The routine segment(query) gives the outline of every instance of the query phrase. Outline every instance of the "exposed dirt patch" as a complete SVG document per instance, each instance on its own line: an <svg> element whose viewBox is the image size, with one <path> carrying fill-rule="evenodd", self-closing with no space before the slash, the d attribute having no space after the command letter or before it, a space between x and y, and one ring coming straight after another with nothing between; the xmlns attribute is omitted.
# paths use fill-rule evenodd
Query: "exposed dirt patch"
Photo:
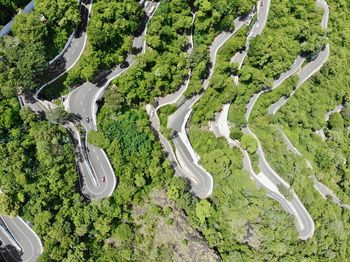
<svg viewBox="0 0 350 262"><path fill-rule="evenodd" d="M151 243L153 251L169 254L168 261L190 261L195 262L204 261L208 262L213 261L220 261L220 257L209 247L207 242L203 238L200 233L192 228L186 216L182 210L176 207L174 203L167 198L165 190L156 190L151 195L151 200L142 207L138 207L134 208L133 217L134 215L135 223L139 226L138 233L141 234L149 234L153 230L153 242ZM150 223L141 223L147 221ZM158 212L154 212L154 210L158 210ZM141 210L145 212L140 212Z"/></svg>

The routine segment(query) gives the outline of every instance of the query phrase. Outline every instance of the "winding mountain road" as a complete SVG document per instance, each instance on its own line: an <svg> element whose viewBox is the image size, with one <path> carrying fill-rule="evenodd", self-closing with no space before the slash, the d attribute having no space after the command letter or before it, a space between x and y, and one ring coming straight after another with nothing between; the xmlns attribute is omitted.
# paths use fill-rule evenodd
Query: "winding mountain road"
<svg viewBox="0 0 350 262"><path fill-rule="evenodd" d="M116 185L116 179L110 163L104 151L87 143L81 136L77 127L72 123L69 122L64 125L72 134L82 156L82 160L77 159L77 164L82 174L83 181L82 190L83 194L93 199L99 199L111 195ZM34 112L41 113L52 109L56 106L48 101L38 99L40 93L45 87L58 79L75 65L79 59L85 48L87 39L87 34L86 30L92 5L91 0L83 0L81 4L81 10L82 23L68 40L66 46L56 58L50 61L50 65L56 63L60 68L55 71L56 75L54 78L39 88L31 101L27 101L22 95L18 96L21 106L29 106ZM5 216L1 216L0 230L0 238L3 244L1 249L1 253L5 261L35 261L43 251L41 241L32 229L19 217L12 218ZM102 86L87 83L84 87L84 91L77 103L81 107L72 106L78 113L81 111L82 120L81 122L87 131L97 129L96 120L96 114L97 110L96 101L103 96L103 92L111 81L122 73L128 69L118 66L109 72ZM139 48L146 48L144 37L146 28L142 35L134 40L134 47ZM153 2L148 4L145 9L147 14L152 13L153 15L160 3ZM80 96L80 87L78 90L74 90L70 97L75 102L76 96ZM135 62L136 55L129 55L127 60L131 66ZM88 118L93 120L86 121Z"/></svg>
<svg viewBox="0 0 350 262"><path fill-rule="evenodd" d="M249 127L249 117L253 107L260 95L267 91L262 91L257 94L253 95L248 104L245 116L247 123L247 127L243 129L244 133L252 135L256 140L258 144L257 152L259 159L259 167L261 171L271 183L275 185L277 189L273 195L269 190L269 195L279 201L286 210L295 216L297 223L297 227L299 234L299 238L305 240L312 237L315 228L314 223L309 213L299 199L294 190L290 189L290 185L286 182L271 168L266 159L260 142L256 135L251 130ZM316 59L305 65L299 72L299 80L295 90L292 91L291 96L293 95L300 86L316 72L319 70L328 58L329 54L329 45L327 44L320 52ZM297 72L305 60L299 56L289 70L281 75L274 83L272 89L276 88L286 79ZM328 6L326 2L322 0L318 0L316 5L324 9L324 14L321 23L321 27L327 26L328 17L329 15ZM287 102L289 98L285 98L284 100L280 100L269 108L269 112L275 113ZM279 193L277 185L282 185L287 188L288 188L292 196L290 200L288 200ZM292 145L287 137L286 137L282 131L282 138L293 152L296 152L301 155L297 149ZM309 167L311 164L308 161Z"/></svg>
<svg viewBox="0 0 350 262"><path fill-rule="evenodd" d="M202 94L193 96L191 99L186 100L182 95L188 86L191 74L190 73L184 84L176 94L166 96L158 100L159 104L156 110L163 106L176 103L179 101L185 101L168 120L168 127L177 132L172 141L175 147L175 155L171 145L160 133L160 138L164 148L169 154L170 158L175 164L175 170L180 176L188 179L191 183L192 190L194 194L201 198L205 198L211 195L213 188L213 178L199 163L199 157L194 150L189 140L186 128L187 123L191 115L193 105L201 98ZM203 83L204 91L208 88L211 76L212 76L216 61L217 52L227 40L231 38L241 27L251 19L251 16L247 16L243 18L238 18L234 20L234 30L231 32L224 32L218 35L210 47L210 61L212 65L208 78ZM158 117L151 108L149 111L151 121L156 130L159 130L159 120L153 119ZM194 20L194 15L193 17L192 23Z"/></svg>
<svg viewBox="0 0 350 262"><path fill-rule="evenodd" d="M96 118L97 112L97 101L102 98L104 92L112 80L119 76L130 68L136 62L136 55L130 53L125 60L129 65L126 67L119 65L104 74L102 79L96 83L87 82L75 89L68 95L67 102L69 112L79 115L81 118L80 122L84 127L87 132L94 130L97 131L97 122ZM86 159L85 163L79 163L84 174L83 177L84 181L82 190L84 194L94 199L104 198L112 194L117 183L114 171L104 150L88 143L85 137L85 141L81 144L85 147ZM147 24L142 34L134 39L133 46L136 49L142 49L144 53L146 47L144 38L147 28ZM160 3L156 2L150 2L145 9L146 13L150 15L147 22L151 19Z"/></svg>
<svg viewBox="0 0 350 262"><path fill-rule="evenodd" d="M288 98L283 96L275 103L270 106L268 110L269 114L276 114L281 107L286 104L289 100L294 94L307 80L321 69L324 64L328 59L330 54L330 48L328 42L319 52L316 58L312 61L308 63L298 72L299 80L294 90L289 94ZM324 13L320 24L322 29L327 29L328 24L329 12L329 8L325 0L317 0L316 5L324 10Z"/></svg>
<svg viewBox="0 0 350 262"><path fill-rule="evenodd" d="M243 132L252 135L256 140L258 144L257 152L259 159L258 165L261 170L259 174L255 174L251 164L250 158L247 152L241 148L244 156L243 165L245 170L246 170L250 173L251 177L267 190L269 196L278 201L290 214L294 215L296 222L296 226L299 233L299 238L304 240L312 237L314 230L314 223L311 217L295 193L285 181L279 177L277 173L272 169L266 160L261 144L259 140L249 127L249 116L257 100L261 94L268 91L265 90L253 95L247 105L246 109L245 118L247 122L247 127L243 129ZM217 117L213 128L216 135L224 136L229 144L230 146L238 146L240 142L232 140L229 136L229 125L227 121L229 105L224 105L222 111ZM323 54L322 51L316 60L306 65L300 72L301 79L299 82L299 86L308 79L310 74L312 74L321 67L324 62L324 56L328 56L326 49ZM281 85L283 81L292 75L298 72L305 60L302 56L298 56L289 70L283 73L274 81L272 89L274 89ZM291 195L291 199L287 200L279 191L278 186L282 185L290 190ZM237 63L241 67L246 54L236 54L230 61ZM328 8L324 13L321 24L322 27L327 26L328 12ZM328 5L319 0L316 5L324 8ZM247 40L246 51L249 49L249 36ZM295 152L296 149L290 143L289 146ZM264 2L265 3L261 6L270 6ZM254 31L250 35L255 36ZM235 79L238 84L238 77Z"/></svg>
<svg viewBox="0 0 350 262"><path fill-rule="evenodd" d="M24 220L19 217L15 217L1 216L0 221L0 238L2 242L1 253L2 256L5 261L17 262L18 261L28 262L32 262L36 261L37 257L43 252L43 248L40 240L33 230L31 228Z"/></svg>
<svg viewBox="0 0 350 262"><path fill-rule="evenodd" d="M199 157L193 149L189 139L186 127L193 111L192 107L204 94L196 95L185 101L169 119L167 126L177 132L172 141L175 147L175 153L171 144L160 132L160 126L157 110L165 105L174 104L184 100L183 94L188 86L191 75L191 70L188 77L178 91L173 94L157 99L158 104L156 108L148 104L147 108L152 125L158 133L161 142L171 161L177 174L190 180L193 192L200 198L206 198L212 193L213 185L213 177L199 163ZM249 116L258 98L264 91L253 95L248 104L246 113L247 127L243 129L244 133L252 135L258 143L259 167L261 171L258 175L254 171L247 151L241 149L244 157L243 162L244 169L248 171L253 179L267 190L269 196L275 199L290 213L294 215L300 239L306 240L314 234L314 222L294 191L290 189L292 195L289 201L278 191L278 185L283 185L287 188L291 188L269 165L266 159L259 138L249 129ZM99 199L112 195L116 185L116 178L112 167L104 151L88 143L74 124L68 123L64 126L71 131L84 160L77 162L83 178L82 192L92 199ZM131 53L126 60L130 66L125 67L120 65L105 73L103 79L97 83L85 83L71 92L66 100L69 111L81 117L80 122L87 132L97 129L97 101L102 98L104 92L112 80L119 76L134 64L137 56ZM19 217L12 218L5 216L0 217L0 238L5 248L1 250L5 261L34 261L42 252L42 244L33 230ZM49 84L55 81L74 66L79 59L86 45L87 36L86 29L91 8L91 0L84 0L81 5L82 26L78 28L68 42L64 49L51 63L63 64L56 77L39 88L35 95L36 101L32 103L25 102L22 97L18 97L22 103L28 105L36 112L48 110L53 106L46 101L39 100L40 92ZM319 70L329 57L329 45L327 44L320 52L317 58L300 69L305 59L299 56L289 70L283 73L274 82L272 89L277 88L284 80L298 72L300 78L296 88L291 94L291 97L300 86ZM249 40L262 33L267 21L270 4L270 0L259 0L257 7L257 19L247 37L246 49L236 54L231 61L237 63L241 67L247 54L249 46ZM234 22L235 29L231 32L223 32L216 38L210 47L210 60L212 64L208 77L203 83L203 90L207 89L214 71L217 53L224 43L229 39L246 23L251 22L251 15L243 19L237 18ZM230 128L227 119L230 104L225 104L216 121L216 133L225 137L230 145L240 147L239 142L231 139L229 135ZM325 10L321 24L322 28L327 28L329 12L327 3L323 0L317 0L317 5ZM144 37L147 30L147 24L142 34L134 39L133 46L145 52L146 46ZM283 97L269 108L269 113L274 114L290 99ZM149 17L148 22L152 17L160 3L151 2L145 9L147 14L152 13ZM314 179L316 188L321 192L331 194L325 186ZM294 153L299 153L286 136L282 134L286 143ZM193 48L193 26L190 38L191 47L190 52ZM332 195L333 200L340 205L341 201ZM193 13L192 25L195 18Z"/></svg>
<svg viewBox="0 0 350 262"><path fill-rule="evenodd" d="M27 262L36 261L37 258L43 251L42 243L36 234L26 222L18 216L16 217L0 216L1 223L0 224L0 238L2 243L1 254L5 261L23 261ZM65 47L60 54L50 61L50 63L55 63L60 62L62 66L57 77L42 87L37 92L37 94L48 84L54 81L58 78L65 72L72 68L79 58L85 47L86 41L86 30L89 14L91 10L91 0L83 0L81 3L81 24L72 37L69 38ZM22 106L26 105L33 109L36 112L45 111L46 108L41 105L38 100L34 99L33 103L27 102L25 100L22 96L18 96ZM0 36L6 35L11 29L12 22L2 30ZM24 9L24 12L30 12L34 7L34 0Z"/></svg>

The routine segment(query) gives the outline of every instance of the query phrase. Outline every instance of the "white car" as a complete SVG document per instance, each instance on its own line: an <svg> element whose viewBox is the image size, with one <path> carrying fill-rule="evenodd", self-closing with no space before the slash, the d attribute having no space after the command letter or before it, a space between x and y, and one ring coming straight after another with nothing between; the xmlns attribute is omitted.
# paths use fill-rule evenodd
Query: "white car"
<svg viewBox="0 0 350 262"><path fill-rule="evenodd" d="M148 15L152 14L155 8L155 6L152 6L148 12L147 13Z"/></svg>

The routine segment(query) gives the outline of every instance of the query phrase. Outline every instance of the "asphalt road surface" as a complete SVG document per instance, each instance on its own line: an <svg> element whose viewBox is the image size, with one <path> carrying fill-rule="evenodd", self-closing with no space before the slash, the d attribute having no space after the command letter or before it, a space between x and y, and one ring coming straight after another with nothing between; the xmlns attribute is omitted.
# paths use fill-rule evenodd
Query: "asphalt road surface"
<svg viewBox="0 0 350 262"><path fill-rule="evenodd" d="M41 254L43 250L42 245L40 240L33 230L19 217L0 216L0 224L1 228L0 233L0 238L2 242L0 259L2 255L3 261L15 261L32 262L36 261L37 257Z"/></svg>
<svg viewBox="0 0 350 262"><path fill-rule="evenodd" d="M36 98L42 90L48 85L54 82L73 67L77 63L85 48L87 39L87 27L92 7L92 0L82 0L80 6L80 10L81 22L76 30L74 31L73 36L66 45L60 54L49 63L57 68L55 72L55 76L49 81L40 87L35 94Z"/></svg>
<svg viewBox="0 0 350 262"><path fill-rule="evenodd" d="M324 64L329 58L330 52L329 44L326 44L320 51L318 55L315 59L304 66L298 74L299 76L299 80L296 87L290 94L288 98L283 96L275 103L270 106L268 110L269 114L276 114L280 108L288 102L288 101L301 86L312 76L321 69ZM328 25L329 11L328 5L327 5L326 1L322 0L317 0L316 5L324 10L324 12L321 23L321 28L326 29Z"/></svg>
<svg viewBox="0 0 350 262"><path fill-rule="evenodd" d="M198 165L198 158L189 142L186 130L186 124L191 114L193 104L199 100L201 96L195 96L183 104L175 113L169 122L170 127L177 131L178 135L173 138L176 149L176 155L171 155L181 164L181 169L175 166L175 170L188 173L180 175L187 177L193 184L193 191L200 197L206 197L211 194L213 183L211 175ZM42 246L40 240L32 229L19 217L12 218L5 216L0 216L5 227L1 227L0 236L3 245L1 251L4 259L10 261L34 261L42 252ZM79 144L84 150L86 157L79 165L84 175L84 183L83 192L92 198L97 199L111 195L116 185L116 176L104 151L86 142L82 144L82 138L78 138ZM96 101L102 97L103 92L110 82L128 69L117 66L107 74L102 82L96 84L86 83L72 92L69 98L69 107L70 111L80 116L83 125L87 131L97 130L96 117L97 108ZM54 63L58 65L63 63L62 72L47 84L51 83L76 64L86 45L86 28L91 7L91 0L84 0L81 6L82 23L65 49ZM314 227L312 219L294 192L289 204L278 194L272 191L268 194L279 201L285 209L292 213L296 214L298 231L300 239L307 239L313 235ZM315 60L303 67L299 74L300 80L297 87L301 86L304 82L320 69L329 56L329 45L326 45ZM247 38L252 38L261 33L266 23L269 11L270 1L266 0L258 2L258 19ZM234 34L230 33L222 33L214 42L210 49L210 58L213 65L208 78L204 83L204 89L208 88L210 79L212 75L218 49ZM263 173L275 183L283 183L277 174L270 168L259 145L259 165ZM325 1L318 0L317 4L325 10L321 25L326 29L328 20L328 7ZM298 58L288 74L281 75L279 81L274 87L278 86L283 80L292 75L302 62ZM145 50L144 32L141 36L135 39L134 46ZM242 64L247 51L244 51L236 56L235 60ZM146 12L157 8L159 3L151 3L146 7ZM130 66L135 62L135 55L129 55L127 60ZM235 25L236 31L246 22L237 20ZM44 108L34 102L31 107L38 111ZM259 95L253 101L246 117L249 118L249 114ZM285 103L287 99L278 105L276 111Z"/></svg>
<svg viewBox="0 0 350 262"><path fill-rule="evenodd" d="M210 173L207 172L199 163L199 157L195 152L189 140L186 128L187 123L192 113L192 106L200 99L202 95L196 95L184 102L180 108L175 113L169 117L168 127L176 131L178 135L173 138L173 141L175 148L176 157L181 168L180 175L188 179L191 183L192 190L198 197L203 198L209 197L211 195L213 188L213 179ZM251 17L247 15L244 19L240 18L235 19L234 30L233 32L223 32L216 37L210 48L210 61L212 65L208 79L204 80L203 87L205 89L209 88L209 83L215 67L217 53L224 43L234 35L243 25L249 21ZM164 104L176 103L179 98L177 96L169 97L169 96L165 98L175 99L172 101L168 99Z"/></svg>
<svg viewBox="0 0 350 262"><path fill-rule="evenodd" d="M111 81L130 68L136 61L136 55L132 54L129 54L126 60L127 64L123 63L111 70L102 74L96 84L87 82L77 88L70 93L68 97L68 108L70 112L80 117L80 121L85 128L87 132L93 130L97 130L97 123L96 119L97 111L97 101L102 98L104 92ZM103 198L111 195L115 189L116 183L116 178L114 171L104 150L92 145L86 141L82 143L85 148L85 153L86 157L83 162L79 162L79 166L83 174L83 185L82 192L86 195L93 199ZM144 32L139 36L134 39L133 46L134 48L144 50L145 46L144 36L145 36L147 27L146 26ZM149 21L159 5L159 3L153 2L148 4L145 10L148 15L153 8L153 11L148 20Z"/></svg>
<svg viewBox="0 0 350 262"><path fill-rule="evenodd" d="M5 261L35 261L37 258L43 251L41 242L33 230L19 217L12 218L5 216L1 216L3 223L0 224L0 238L2 242L1 251L2 256ZM89 14L91 10L91 0L83 0L81 6L81 10L82 22L79 27L75 32L74 36L70 39L61 55L56 58L54 62L64 66L60 68L62 72L58 72L59 75L47 84L51 83L72 67L76 63L85 47L86 41L86 28L88 21ZM19 99L22 105L25 104L29 105L35 112L45 111L45 109L37 100L32 103L26 103L23 97L19 95ZM26 12L32 11L34 2L31 2L30 7ZM42 88L47 85L45 85L37 91L38 94Z"/></svg>
<svg viewBox="0 0 350 262"><path fill-rule="evenodd" d="M272 197L279 201L283 207L285 207L287 211L294 215L297 221L297 227L299 234L299 238L304 240L312 237L314 230L314 223L311 217L293 190L291 190L292 196L291 201L286 201L281 195L269 194ZM259 167L264 175L276 186L281 184L288 188L290 186L284 181L278 175L269 165L266 159L259 140L256 136L250 129L248 124L246 128L243 131L248 134L252 135L258 141L258 148L257 153L259 157ZM327 44L321 51L316 59L304 66L299 73L300 78L296 88L291 94L291 95L308 79L316 72L320 69L329 56L329 45ZM301 57L298 57L290 69L279 77L274 83L272 89L277 88L284 80L298 71L304 61ZM260 95L266 91L262 91L257 94L253 95L247 106L245 117L248 123L250 113ZM324 9L324 13L321 26L327 26L327 22L324 17L328 18L328 7L325 1L321 0L318 0L316 4ZM274 113L289 100L285 97L284 100L280 100L271 107L269 109L270 112ZM292 147L293 151L297 149ZM289 208L286 208L288 204Z"/></svg>

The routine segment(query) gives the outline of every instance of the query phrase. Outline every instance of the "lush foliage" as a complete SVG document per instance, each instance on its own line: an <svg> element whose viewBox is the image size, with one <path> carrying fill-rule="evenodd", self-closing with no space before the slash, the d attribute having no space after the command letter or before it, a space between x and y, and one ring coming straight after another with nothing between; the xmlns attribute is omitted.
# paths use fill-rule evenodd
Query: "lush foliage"
<svg viewBox="0 0 350 262"><path fill-rule="evenodd" d="M0 0L0 27L10 21L15 14L18 8L22 8L31 1L29 0Z"/></svg>
<svg viewBox="0 0 350 262"><path fill-rule="evenodd" d="M62 49L69 36L80 20L79 15L79 7L76 0L62 1L56 1L54 2L46 0L38 0L34 11L27 14L21 13L15 17L15 21L12 27L14 36L0 37L0 97L10 97L21 91L26 92L30 92L38 88L39 83L41 83L48 65L48 61Z"/></svg>
<svg viewBox="0 0 350 262"><path fill-rule="evenodd" d="M48 37L44 39L48 46L47 51L50 56L53 57L59 53L65 44L69 36L74 32L78 25L80 21L79 5L77 0L58 0L54 1L46 0L36 0L35 5L35 9L34 13L38 14L41 21L45 21L45 25L47 29L48 33Z"/></svg>
<svg viewBox="0 0 350 262"><path fill-rule="evenodd" d="M249 11L256 1L185 1L171 0L162 2L148 28L147 43L149 48L126 73L116 79L105 94L102 107L98 116L98 131L89 132L88 141L106 150L118 179L117 189L110 198L88 203L79 193L78 175L75 169L74 149L64 128L55 124L69 116L59 108L47 114L48 121L37 122L36 116L27 109L20 109L15 94L20 90L29 91L35 89L47 65L47 37L58 47L76 24L75 4L66 5L66 1L42 4L40 13L19 16L14 27L15 37L0 38L0 186L3 192L0 196L0 213L17 214L33 222L35 231L44 242L44 253L38 261L154 261L210 259L212 252L199 253L198 257L187 256L195 252L192 243L201 242L199 250L209 250L199 232L224 261L346 261L349 257L350 212L323 198L314 188L310 175L314 175L346 202L350 203L349 161L350 157L349 143L350 103L348 64L349 58L349 2L345 0L328 0L331 11L329 37L332 52L329 61L320 72L301 87L275 117L267 114L268 107L295 87L297 79L293 76L277 89L262 95L258 100L251 114L250 126L261 142L268 161L279 174L290 183L315 221L315 235L308 241L300 241L292 218L278 203L267 196L242 169L242 155L239 149L229 147L225 139L216 137L208 129L207 124L221 108L222 104L233 101L230 118L234 126L231 130L231 137L240 140L256 163L256 140L247 135L242 135L240 128L246 124L244 118L245 106L252 94L272 84L273 79L290 66L299 53L308 54L319 49L326 39L319 25L322 13L315 6L315 1L272 1L267 27L262 35L252 40L246 62L238 73L236 65L230 63L230 58L244 46L247 29L242 29L219 50L214 73L209 87L195 106L189 129L190 140L204 168L214 176L213 196L203 201L191 195L188 182L175 176L150 125L143 105L154 102L155 97L174 92L182 84L190 69L193 75L187 96L198 93L207 74L209 56L207 48L219 31L232 29L234 18ZM131 49L132 37L137 33L143 12L136 1L98 2L94 6L89 32L89 46L80 64L68 81L92 78L97 71L110 68L121 61ZM193 11L197 11L195 22L195 49L190 57L187 53ZM302 157L290 151L281 136L282 130L301 152ZM159 114L164 130L166 116L175 111L174 105L161 109ZM341 113L332 113L326 122L325 113L342 104ZM236 86L231 76L239 73L241 84ZM325 141L315 131L323 128L325 135ZM41 13L48 20L48 24L41 23ZM305 159L309 160L314 169L307 167ZM280 188L287 197L290 191Z"/></svg>
<svg viewBox="0 0 350 262"><path fill-rule="evenodd" d="M9 37L0 38L0 54L2 59L0 61L0 97L11 97L18 93L16 92L23 91L27 92L36 89L39 78L43 73L47 67L47 61L45 55L44 47L41 42L26 43L18 41L17 39Z"/></svg>
<svg viewBox="0 0 350 262"><path fill-rule="evenodd" d="M194 41L196 46L201 44L210 45L214 39L218 32L225 31L233 30L234 25L233 20L239 16L249 13L252 9L256 2L252 0L244 0L230 1L222 0L218 1L208 0L198 0L193 3L198 10L197 14L197 18L195 22L195 30Z"/></svg>
<svg viewBox="0 0 350 262"><path fill-rule="evenodd" d="M309 255L311 259L337 261L346 259L349 255L348 225L350 217L349 211L338 206L330 199L324 200L314 188L310 176L314 175L324 184L335 192L344 202L349 203L349 182L348 169L349 149L347 113L348 109L346 105L349 98L349 75L345 73L344 65L349 58L349 19L345 1L328 1L331 12L328 37L332 52L329 60L320 71L302 86L297 91L275 116L267 115L268 107L283 95L289 94L296 84L296 79L289 79L277 89L261 96L251 114L250 125L262 143L264 151L269 161L276 172L289 182L300 198L317 225L313 238L305 244L303 251ZM289 149L282 137L282 131L289 138L294 146L301 152L301 156ZM328 122L325 114L334 109L338 105L344 105L340 113L331 113ZM314 132L321 129L325 134L324 139ZM306 159L310 162L312 168L307 164ZM317 249L312 247L317 245Z"/></svg>
<svg viewBox="0 0 350 262"><path fill-rule="evenodd" d="M139 31L141 25L140 23L144 18L145 14L140 4L136 1L129 1L125 0L115 1L98 1L93 1L92 14L88 26L88 46L78 64L68 75L66 82L67 86L76 81L88 80L92 80L100 70L110 69L124 60L127 54L131 52L132 48L133 38Z"/></svg>
<svg viewBox="0 0 350 262"><path fill-rule="evenodd" d="M230 63L230 60L233 55L244 47L247 28L243 28L227 41L227 43L219 50L213 75L210 81L210 85L199 102L194 107L194 113L191 121L195 124L202 124L206 125L208 121L214 119L214 113L220 111L223 104L228 103L236 98L237 94L237 88L235 88L234 80L232 76L236 73L236 66L234 63ZM210 109L206 106L210 104Z"/></svg>
<svg viewBox="0 0 350 262"><path fill-rule="evenodd" d="M181 4L176 1L170 1L161 4L151 21L148 29L147 44L153 47L143 55L138 58L136 64L120 77L113 81L113 83L106 96L106 102L115 109L119 109L126 105L130 106L144 102L152 102L154 97L173 92L180 87L188 71L186 57L186 53L184 49L188 41L186 34L191 24L180 24L173 28L172 25L178 21L191 21L191 17L190 6L186 3Z"/></svg>
<svg viewBox="0 0 350 262"><path fill-rule="evenodd" d="M267 86L271 86L274 79L290 67L299 54L307 55L317 50L325 43L326 39L325 34L320 25L322 18L323 10L317 8L314 0L300 1L291 1L283 0L278 2L271 4L267 23L262 34L251 40L247 58L239 72L240 82L238 89L239 94L234 101L230 109L230 121L240 127L246 125L244 117L245 106L248 102L252 94L256 93Z"/></svg>

